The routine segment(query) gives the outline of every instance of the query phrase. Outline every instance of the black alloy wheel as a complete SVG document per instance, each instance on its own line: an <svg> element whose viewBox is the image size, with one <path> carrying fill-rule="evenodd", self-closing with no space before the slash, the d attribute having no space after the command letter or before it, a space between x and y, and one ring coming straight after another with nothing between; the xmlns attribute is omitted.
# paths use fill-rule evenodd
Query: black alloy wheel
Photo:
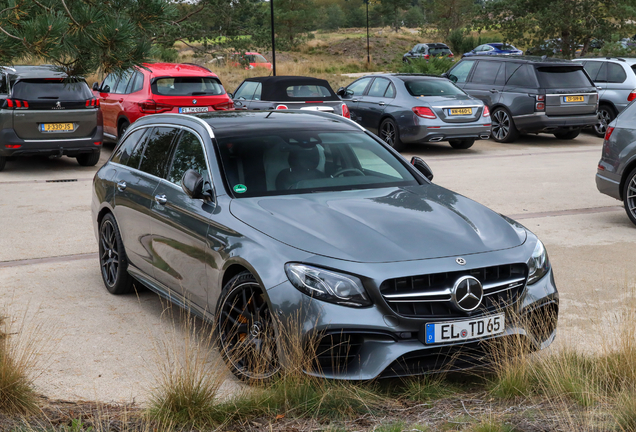
<svg viewBox="0 0 636 432"><path fill-rule="evenodd" d="M623 195L624 201L624 206L627 214L631 221L636 225L636 169L634 169L628 176L625 182L624 187Z"/></svg>
<svg viewBox="0 0 636 432"><path fill-rule="evenodd" d="M112 214L105 215L100 224L99 235L99 256L101 272L104 283L106 287L111 294L125 294L131 292L133 287L133 280L127 271L127 260L118 227Z"/></svg>
<svg viewBox="0 0 636 432"><path fill-rule="evenodd" d="M101 150L97 151L98 152L84 153L79 155L75 158L80 166L95 166L99 162L101 154Z"/></svg>
<svg viewBox="0 0 636 432"><path fill-rule="evenodd" d="M515 126L512 118L508 111L502 108L496 108L490 117L492 117L491 136L496 142L505 143L510 143L514 141L518 138L518 132Z"/></svg>
<svg viewBox="0 0 636 432"><path fill-rule="evenodd" d="M234 375L242 380L250 382L264 382L276 374L280 368L277 351L276 335L270 310L262 288L254 276L249 272L245 271L232 278L224 287L216 314L216 328L222 357Z"/></svg>
<svg viewBox="0 0 636 432"><path fill-rule="evenodd" d="M388 118L381 122L379 130L380 134L380 138L393 148L398 151L402 151L405 147L400 139L399 134L399 130L397 126L393 120Z"/></svg>
<svg viewBox="0 0 636 432"><path fill-rule="evenodd" d="M599 106L597 115L599 122L593 126L595 134L599 137L604 137L607 130L609 124L613 121L616 116L614 109L610 105L603 104Z"/></svg>

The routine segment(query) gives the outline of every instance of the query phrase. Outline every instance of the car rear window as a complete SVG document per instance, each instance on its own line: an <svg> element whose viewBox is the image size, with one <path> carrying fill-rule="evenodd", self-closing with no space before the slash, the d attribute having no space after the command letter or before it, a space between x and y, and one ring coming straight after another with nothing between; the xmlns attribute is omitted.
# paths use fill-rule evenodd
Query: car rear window
<svg viewBox="0 0 636 432"><path fill-rule="evenodd" d="M217 95L225 94L225 91L219 80L213 77L162 77L154 80L151 85L151 89L153 94L165 96L194 96Z"/></svg>
<svg viewBox="0 0 636 432"><path fill-rule="evenodd" d="M436 56L440 56L447 55L451 53L450 49L447 47L431 47L433 48L429 48L429 55Z"/></svg>
<svg viewBox="0 0 636 432"><path fill-rule="evenodd" d="M263 56L259 54L254 54L256 55L246 55L245 57L248 61L250 63L267 63L267 61Z"/></svg>
<svg viewBox="0 0 636 432"><path fill-rule="evenodd" d="M408 92L413 96L446 96L461 95L465 94L464 92L449 81L438 79L432 79L428 80L424 79L412 79L405 81L405 85Z"/></svg>
<svg viewBox="0 0 636 432"><path fill-rule="evenodd" d="M94 96L87 85L84 81L66 82L61 79L27 79L17 81L13 88L12 97L18 99L32 101L36 100L69 101L83 101Z"/></svg>
<svg viewBox="0 0 636 432"><path fill-rule="evenodd" d="M537 67L537 73L539 81L542 88L572 88L593 86L581 67L557 66L559 67Z"/></svg>
<svg viewBox="0 0 636 432"><path fill-rule="evenodd" d="M326 98L331 97L331 92L326 87L318 85L297 85L293 86L288 86L286 89L287 96L293 98L309 98L307 97Z"/></svg>

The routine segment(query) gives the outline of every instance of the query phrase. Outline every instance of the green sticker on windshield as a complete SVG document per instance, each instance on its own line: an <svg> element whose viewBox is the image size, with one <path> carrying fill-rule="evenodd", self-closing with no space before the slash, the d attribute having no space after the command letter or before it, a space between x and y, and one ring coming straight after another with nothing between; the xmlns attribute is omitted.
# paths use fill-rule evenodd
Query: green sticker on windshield
<svg viewBox="0 0 636 432"><path fill-rule="evenodd" d="M233 187L234 192L239 193L244 193L247 191L247 187L245 185L241 184L238 184Z"/></svg>

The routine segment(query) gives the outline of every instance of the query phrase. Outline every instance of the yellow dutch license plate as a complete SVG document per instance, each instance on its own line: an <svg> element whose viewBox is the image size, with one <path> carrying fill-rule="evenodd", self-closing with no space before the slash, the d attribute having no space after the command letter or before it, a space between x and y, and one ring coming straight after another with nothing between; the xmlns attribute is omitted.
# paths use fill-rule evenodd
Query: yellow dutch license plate
<svg viewBox="0 0 636 432"><path fill-rule="evenodd" d="M39 125L42 132L70 132L74 131L74 123L47 123Z"/></svg>
<svg viewBox="0 0 636 432"><path fill-rule="evenodd" d="M449 109L450 116L451 115L472 115L472 112L473 114L472 108L457 108L453 109Z"/></svg>
<svg viewBox="0 0 636 432"><path fill-rule="evenodd" d="M564 100L566 103L571 102L584 102L584 96L566 96L565 95Z"/></svg>

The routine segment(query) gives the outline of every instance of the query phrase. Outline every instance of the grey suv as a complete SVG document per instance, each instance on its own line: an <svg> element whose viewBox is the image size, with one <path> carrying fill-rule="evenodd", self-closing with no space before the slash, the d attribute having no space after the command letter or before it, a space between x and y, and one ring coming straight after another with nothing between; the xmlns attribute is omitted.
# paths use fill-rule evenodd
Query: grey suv
<svg viewBox="0 0 636 432"><path fill-rule="evenodd" d="M102 142L102 117L98 99L95 98L84 80L72 80L65 74L50 66L16 66L0 68L0 171L4 170L7 159L20 156L42 155L47 156L55 155L76 157L79 164L83 166L93 166L99 161Z"/></svg>
<svg viewBox="0 0 636 432"><path fill-rule="evenodd" d="M594 128L595 133L600 137L604 136L608 126L616 117L632 100L636 99L636 74L633 69L636 68L636 58L591 58L589 59L576 59L575 61L582 63L586 71L596 85L599 93L599 98L598 121Z"/></svg>
<svg viewBox="0 0 636 432"><path fill-rule="evenodd" d="M558 139L573 139L578 136L581 128L594 125L598 122L597 115L598 95L595 85L584 71L583 66L569 61L527 56L510 57L498 56L473 56L462 60L444 75L450 79L471 96L481 99L490 109L492 120L492 138L498 142L512 142L516 140L520 132L537 133L553 133Z"/></svg>

